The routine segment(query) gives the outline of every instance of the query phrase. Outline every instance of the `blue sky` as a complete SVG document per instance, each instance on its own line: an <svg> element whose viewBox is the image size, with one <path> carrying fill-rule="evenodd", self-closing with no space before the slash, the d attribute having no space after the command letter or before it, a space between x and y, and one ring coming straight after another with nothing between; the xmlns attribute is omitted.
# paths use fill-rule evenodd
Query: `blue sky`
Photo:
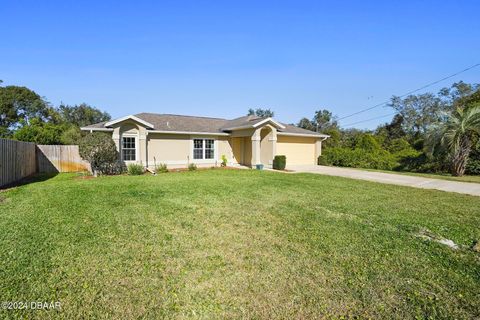
<svg viewBox="0 0 480 320"><path fill-rule="evenodd" d="M316 109L326 108L341 117L401 94L480 62L480 2L476 1L181 1L130 1L123 3L116 1L3 1L0 10L2 22L2 39L0 43L0 77L6 85L23 85L33 89L55 105L60 103L75 104L85 102L108 112L114 117L141 112L173 113L232 118L243 115L251 107L273 108L278 119L287 123L296 122L303 116L311 117ZM455 81L480 82L480 67L430 89L434 91ZM343 125L391 113L389 108L378 108L343 121ZM371 128L390 119L386 118L356 125L361 128Z"/></svg>

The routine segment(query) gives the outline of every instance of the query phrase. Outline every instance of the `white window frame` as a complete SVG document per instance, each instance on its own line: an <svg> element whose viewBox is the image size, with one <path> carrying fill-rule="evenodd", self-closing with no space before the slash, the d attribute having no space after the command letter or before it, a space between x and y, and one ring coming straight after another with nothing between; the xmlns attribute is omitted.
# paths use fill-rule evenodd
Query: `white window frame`
<svg viewBox="0 0 480 320"><path fill-rule="evenodd" d="M218 140L214 137L198 136L192 136L190 140L190 162L197 163L214 163L219 160L218 159ZM214 154L212 159L205 159L205 140L213 140L214 142L214 147L213 152ZM194 159L194 140L196 140L197 139L202 140L202 159Z"/></svg>
<svg viewBox="0 0 480 320"><path fill-rule="evenodd" d="M120 141L120 145L121 153L120 151L121 161L122 161L126 163L137 163L139 160L139 141L138 134L122 134L121 137ZM123 138L134 138L135 140L135 160L123 160Z"/></svg>

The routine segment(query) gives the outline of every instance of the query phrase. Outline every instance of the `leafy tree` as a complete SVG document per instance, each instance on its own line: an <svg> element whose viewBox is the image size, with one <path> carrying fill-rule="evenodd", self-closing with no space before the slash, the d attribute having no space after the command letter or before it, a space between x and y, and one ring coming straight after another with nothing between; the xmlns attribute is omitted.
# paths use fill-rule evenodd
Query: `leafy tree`
<svg viewBox="0 0 480 320"><path fill-rule="evenodd" d="M59 113L61 117L62 121L73 124L80 127L100 122L107 121L111 120L111 116L107 112L103 112L96 108L88 105L88 104L82 103L83 104L71 106L62 104L58 108Z"/></svg>
<svg viewBox="0 0 480 320"><path fill-rule="evenodd" d="M402 115L398 114L396 114L393 118L391 122L389 124L385 125L385 127L387 134L388 139L390 140L402 138L406 136L406 132L403 128L404 119Z"/></svg>
<svg viewBox="0 0 480 320"><path fill-rule="evenodd" d="M89 162L95 176L98 172L108 174L118 172L119 159L115 144L109 134L100 132L94 132L86 135L79 141L79 152L81 157Z"/></svg>
<svg viewBox="0 0 480 320"><path fill-rule="evenodd" d="M468 163L467 161L466 172L467 174L471 174L480 175L480 139L479 139L476 144L476 145L473 149L472 147L472 152L470 153Z"/></svg>
<svg viewBox="0 0 480 320"><path fill-rule="evenodd" d="M65 129L65 125L60 124L56 124L49 122L44 122L38 118L32 118L29 124L26 124L17 129L13 134L13 139L21 141L33 142L37 144L61 144L61 135Z"/></svg>
<svg viewBox="0 0 480 320"><path fill-rule="evenodd" d="M429 135L428 143L430 154L434 154L436 147L448 153L451 164L451 174L457 176L461 176L464 174L468 159L476 140L480 134L480 103L462 108L458 107L454 112L450 113L445 122L441 122L433 128Z"/></svg>
<svg viewBox="0 0 480 320"><path fill-rule="evenodd" d="M35 92L25 87L13 86L7 86L5 87L0 87L0 133L3 138L11 135L12 131L24 124L29 124L30 119L36 118L42 121L50 120L55 111Z"/></svg>
<svg viewBox="0 0 480 320"><path fill-rule="evenodd" d="M255 109L250 108L248 111L247 115L250 116L254 115L259 117L264 118L272 117L274 116L274 112L272 110L268 109L266 109L258 108L254 110Z"/></svg>
<svg viewBox="0 0 480 320"><path fill-rule="evenodd" d="M431 126L435 125L439 122L446 122L445 115L453 111L458 107L468 104L470 100L480 94L479 91L480 85L476 84L468 84L462 81L452 84L451 87L441 89L437 95L430 93L415 95L410 95L404 98L393 96L389 106L395 109L402 117L402 126L405 132L410 135L411 142L421 137L425 136Z"/></svg>
<svg viewBox="0 0 480 320"><path fill-rule="evenodd" d="M357 138L357 136L364 134L364 131L354 128L348 128L350 129L345 129L341 131L342 133L340 141L340 146L349 148L353 149L355 146Z"/></svg>
<svg viewBox="0 0 480 320"><path fill-rule="evenodd" d="M322 145L326 148L330 148L340 146L341 139L342 135L342 133L339 128L335 127L333 127L322 131L322 133L329 135L330 137L323 142Z"/></svg>
<svg viewBox="0 0 480 320"><path fill-rule="evenodd" d="M310 120L306 118L302 118L298 123L297 126L304 129L308 130L315 131L316 129L315 125Z"/></svg>
<svg viewBox="0 0 480 320"><path fill-rule="evenodd" d="M430 93L426 93L419 95L410 95L403 99L399 97L393 97L389 106L395 109L403 118L402 125L404 130L412 136L417 136L425 134L432 125L442 120L442 117L446 109L440 98Z"/></svg>
<svg viewBox="0 0 480 320"><path fill-rule="evenodd" d="M75 145L79 143L79 142L82 138L84 136L78 126L72 125L68 125L61 134L60 139L61 144L68 145Z"/></svg>
<svg viewBox="0 0 480 320"><path fill-rule="evenodd" d="M328 129L332 127L337 127L337 123L336 119L331 112L325 109L320 110L316 111L314 117L312 121L313 123L316 127L318 132Z"/></svg>
<svg viewBox="0 0 480 320"><path fill-rule="evenodd" d="M355 140L355 149L363 149L363 150L371 152L376 151L381 149L381 147L379 143L372 134L366 133L357 136Z"/></svg>
<svg viewBox="0 0 480 320"><path fill-rule="evenodd" d="M458 81L460 82L455 83L449 88L442 88L439 92L439 96L442 100L445 105L452 107L457 107L462 106L468 104L469 100L475 97L475 91L477 95L480 93L480 84L469 84L462 81Z"/></svg>
<svg viewBox="0 0 480 320"><path fill-rule="evenodd" d="M323 132L332 128L337 128L338 126L337 122L335 118L331 112L325 109L316 111L312 120L304 117L298 122L297 126L309 130L319 132Z"/></svg>

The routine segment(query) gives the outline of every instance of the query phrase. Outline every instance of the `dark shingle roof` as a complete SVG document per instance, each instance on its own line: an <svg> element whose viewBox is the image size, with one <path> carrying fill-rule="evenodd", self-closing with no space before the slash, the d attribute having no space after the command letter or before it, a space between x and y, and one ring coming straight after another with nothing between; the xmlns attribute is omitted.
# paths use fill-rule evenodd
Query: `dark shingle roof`
<svg viewBox="0 0 480 320"><path fill-rule="evenodd" d="M105 123L107 123L107 121L103 121L105 122L102 122L82 127L85 128L93 128L91 129L100 128L105 128Z"/></svg>
<svg viewBox="0 0 480 320"><path fill-rule="evenodd" d="M244 116L230 120L219 118L180 115L147 113L139 113L134 116L153 125L153 130L164 131L196 132L215 133L223 133L234 128L250 127L259 122L264 120L264 118L253 116ZM324 136L324 135L291 125L281 124L285 126L285 129L279 129L279 132L282 132L296 134L306 134L314 136ZM105 122L95 124L84 127L84 129L92 129L105 128Z"/></svg>
<svg viewBox="0 0 480 320"><path fill-rule="evenodd" d="M318 135L325 136L324 134L319 133L301 128L293 125L287 124L285 124L281 123L285 126L285 129L280 129L277 131L281 132L299 134L306 134L318 136Z"/></svg>
<svg viewBox="0 0 480 320"><path fill-rule="evenodd" d="M154 125L154 130L165 131L175 131L198 132L223 132L219 129L229 120L219 118L215 118L192 116L165 114L141 113L134 115L137 117Z"/></svg>
<svg viewBox="0 0 480 320"><path fill-rule="evenodd" d="M230 120L229 119L221 129L224 130L228 130L233 128L244 127L252 126L257 123L265 119L257 116L243 116L241 117Z"/></svg>

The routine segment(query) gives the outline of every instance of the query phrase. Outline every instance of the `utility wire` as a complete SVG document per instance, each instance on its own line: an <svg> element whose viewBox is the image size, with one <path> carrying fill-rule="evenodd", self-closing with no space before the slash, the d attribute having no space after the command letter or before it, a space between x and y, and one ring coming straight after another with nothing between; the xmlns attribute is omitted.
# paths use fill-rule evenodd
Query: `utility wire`
<svg viewBox="0 0 480 320"><path fill-rule="evenodd" d="M456 76L479 66L480 66L480 62L476 64L448 76L430 83L419 88L408 92L398 97L402 98L409 95L429 87ZM343 117L342 117L336 120L339 121L353 116L373 109L384 105L389 103L391 101L389 100L386 101L367 108L363 109L359 111ZM372 120L374 119L369 119Z"/></svg>
<svg viewBox="0 0 480 320"><path fill-rule="evenodd" d="M385 115L364 120L359 121L342 126L343 127L347 127L355 125L361 123L368 122L370 121L379 119L391 116L397 114L397 112L393 112L395 113L392 113Z"/></svg>

